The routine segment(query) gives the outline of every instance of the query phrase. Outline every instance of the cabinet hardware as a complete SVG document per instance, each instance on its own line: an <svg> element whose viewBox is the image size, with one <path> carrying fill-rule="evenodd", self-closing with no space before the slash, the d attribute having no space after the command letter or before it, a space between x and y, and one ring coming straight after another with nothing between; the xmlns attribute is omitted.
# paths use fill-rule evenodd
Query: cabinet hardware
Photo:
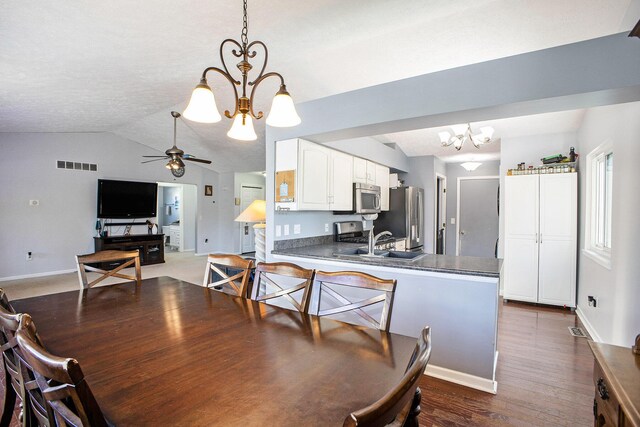
<svg viewBox="0 0 640 427"><path fill-rule="evenodd" d="M597 382L597 390L602 400L607 400L609 397L608 391L605 383L603 378L599 378Z"/></svg>

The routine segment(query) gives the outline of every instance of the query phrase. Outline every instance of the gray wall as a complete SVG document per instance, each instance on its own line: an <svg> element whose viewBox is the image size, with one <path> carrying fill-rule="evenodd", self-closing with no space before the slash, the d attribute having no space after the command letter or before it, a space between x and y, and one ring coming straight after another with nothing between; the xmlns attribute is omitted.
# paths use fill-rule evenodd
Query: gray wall
<svg viewBox="0 0 640 427"><path fill-rule="evenodd" d="M446 224L446 255L456 255L456 247L457 243L456 234L456 225L451 223L451 218L456 218L457 210L457 179L460 177L485 176L498 176L500 173L500 161L484 162L474 171L468 171L461 167L459 163L447 163L446 166Z"/></svg>
<svg viewBox="0 0 640 427"><path fill-rule="evenodd" d="M0 143L4 154L0 159L0 219L0 278L38 274L75 269L75 254L92 252L96 217L97 178L147 181L152 182L172 180L172 176L160 163L140 164L143 155L162 153L109 133L0 133ZM217 250L223 244L217 238L220 226L217 205L203 200L203 191L198 191L197 252L205 253ZM189 164L185 176L175 182L196 184L200 190L206 184L217 186L218 176L216 172ZM56 160L78 161L98 164L98 172L56 169ZM146 233L146 226L134 227L133 233ZM28 206L29 199L39 199L40 206ZM33 261L26 261L27 251L33 252ZM204 238L209 238L209 243L204 245Z"/></svg>
<svg viewBox="0 0 640 427"><path fill-rule="evenodd" d="M640 208L640 170L638 163L640 156L640 144L637 139L640 134L640 102L589 109L578 134L581 161L579 174L580 204L578 295L578 311L596 334L594 338L609 343L629 347L640 330L640 264L637 257L640 252L640 223L637 218ZM612 266L609 270L583 254L585 226L586 174L585 160L588 153L608 139L612 141L614 154L613 179ZM597 308L588 307L587 295L598 297Z"/></svg>

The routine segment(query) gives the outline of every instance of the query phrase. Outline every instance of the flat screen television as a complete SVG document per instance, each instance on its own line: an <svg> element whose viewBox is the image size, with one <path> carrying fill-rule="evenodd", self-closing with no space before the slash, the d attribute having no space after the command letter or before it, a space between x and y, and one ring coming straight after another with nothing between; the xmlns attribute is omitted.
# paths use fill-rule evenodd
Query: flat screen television
<svg viewBox="0 0 640 427"><path fill-rule="evenodd" d="M112 218L116 219L129 218L146 218L155 217L157 212L157 183L138 182L98 179L97 206L97 218Z"/></svg>

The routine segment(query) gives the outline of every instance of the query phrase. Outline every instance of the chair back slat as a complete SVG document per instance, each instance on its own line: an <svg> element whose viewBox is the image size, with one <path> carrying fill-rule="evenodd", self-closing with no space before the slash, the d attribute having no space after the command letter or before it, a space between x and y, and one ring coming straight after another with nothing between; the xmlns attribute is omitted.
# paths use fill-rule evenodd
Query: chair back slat
<svg viewBox="0 0 640 427"><path fill-rule="evenodd" d="M247 297L248 293L250 275L253 267L253 261L241 257L233 254L209 254L204 277L203 286L209 288L213 288L236 296ZM214 281L214 272L221 280ZM229 270L238 271L236 274L229 273Z"/></svg>
<svg viewBox="0 0 640 427"><path fill-rule="evenodd" d="M254 282L251 294L251 299L258 301L265 301L283 298L299 311L305 313L308 308L310 293L310 288L314 275L314 269L305 269L295 264L283 262L273 263L268 263L260 262L256 268ZM291 295L301 290L303 294L299 302ZM291 281L283 278L296 279L303 280L294 284L284 284ZM270 287L274 292L267 291Z"/></svg>
<svg viewBox="0 0 640 427"><path fill-rule="evenodd" d="M379 400L364 408L349 414L342 425L348 427L366 427L401 426L406 425L406 421L410 417L416 420L420 410L421 393L418 384L425 370L431 354L431 335L429 327L425 327L422 331L403 377L399 383Z"/></svg>
<svg viewBox="0 0 640 427"><path fill-rule="evenodd" d="M103 414L85 379L79 364L75 359L58 357L49 353L40 345L36 342L36 338L33 333L32 320L28 314L23 314L16 335L21 369L29 395L33 411L36 416L44 425L59 426L94 426L99 427L108 426ZM44 420L44 412L45 408L48 422Z"/></svg>
<svg viewBox="0 0 640 427"><path fill-rule="evenodd" d="M396 279L382 279L362 272L348 271L330 272L316 271L312 286L317 294L315 307L308 312L320 316L334 315L351 311L368 325L385 331L389 331L394 294L397 283ZM358 301L354 301L342 294L332 285L371 290L381 292L377 295ZM380 319L376 319L362 309L379 303L383 303ZM331 297L339 306L321 310L321 305L323 296Z"/></svg>
<svg viewBox="0 0 640 427"><path fill-rule="evenodd" d="M110 277L115 277L133 281L140 285L142 279L139 249L131 251L124 251L112 250L100 251L95 253L76 256L77 270L81 288L85 289L93 287L102 281ZM96 264L112 262L123 261L122 263L111 270L105 270L87 264ZM135 276L127 275L119 272L130 266L135 266ZM93 282L88 280L87 272L93 272L100 274Z"/></svg>

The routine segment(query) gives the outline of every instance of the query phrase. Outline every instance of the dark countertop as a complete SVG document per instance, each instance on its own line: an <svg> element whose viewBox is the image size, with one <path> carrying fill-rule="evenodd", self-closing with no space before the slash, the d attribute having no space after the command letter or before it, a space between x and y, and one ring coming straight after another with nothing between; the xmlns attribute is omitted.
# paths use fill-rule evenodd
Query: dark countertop
<svg viewBox="0 0 640 427"><path fill-rule="evenodd" d="M393 258L376 258L360 257L352 255L341 255L340 252L361 247L367 247L360 244L340 243L331 243L286 249L274 250L272 254L324 260L347 262L385 267L427 271L444 273L490 277L499 277L502 264L502 260L493 258L470 257L427 254L418 259L412 260Z"/></svg>

